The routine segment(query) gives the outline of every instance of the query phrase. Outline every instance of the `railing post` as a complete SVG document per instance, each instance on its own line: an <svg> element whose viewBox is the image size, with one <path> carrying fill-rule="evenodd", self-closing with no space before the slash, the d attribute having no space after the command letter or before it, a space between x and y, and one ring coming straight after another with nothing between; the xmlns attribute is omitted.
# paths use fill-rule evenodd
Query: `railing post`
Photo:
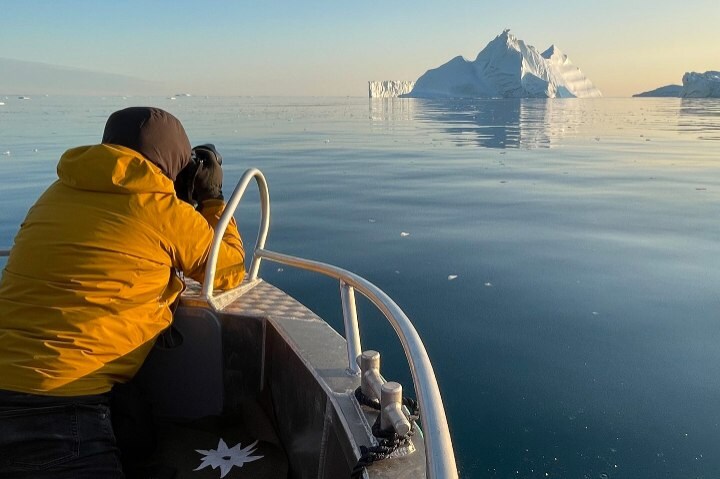
<svg viewBox="0 0 720 479"><path fill-rule="evenodd" d="M342 306L348 357L348 373L355 376L360 375L360 368L357 362L357 357L362 353L356 306L354 288L341 280L340 285Z"/></svg>
<svg viewBox="0 0 720 479"><path fill-rule="evenodd" d="M202 286L202 294L212 306L213 283L216 271L216 265L224 233L250 181L255 178L259 189L261 209L261 222L254 250L253 261L250 268L249 279L253 280L257 278L260 264L260 259L256 252L263 249L269 229L270 215L269 192L264 175L257 168L252 168L245 171L227 202L224 210L214 230L214 235L206 265L204 282Z"/></svg>

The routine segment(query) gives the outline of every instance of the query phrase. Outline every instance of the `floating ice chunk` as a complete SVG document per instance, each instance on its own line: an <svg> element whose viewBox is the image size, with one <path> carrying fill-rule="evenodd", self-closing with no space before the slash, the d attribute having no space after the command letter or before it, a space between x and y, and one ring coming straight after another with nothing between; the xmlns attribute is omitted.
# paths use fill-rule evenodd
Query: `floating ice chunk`
<svg viewBox="0 0 720 479"><path fill-rule="evenodd" d="M401 232L400 235L402 237L406 237L410 235L410 233L408 232Z"/></svg>
<svg viewBox="0 0 720 479"><path fill-rule="evenodd" d="M449 281L455 280L458 276L459 275L450 274L452 275L448 275L447 280L448 278L448 282Z"/></svg>
<svg viewBox="0 0 720 479"><path fill-rule="evenodd" d="M372 223L376 223L376 219L371 218L367 220L369 221L367 222Z"/></svg>
<svg viewBox="0 0 720 479"><path fill-rule="evenodd" d="M3 155L8 156L12 155L10 154L12 153L8 150L4 152Z"/></svg>
<svg viewBox="0 0 720 479"><path fill-rule="evenodd" d="M491 287L494 285L490 282L485 282L484 285L486 287Z"/></svg>
<svg viewBox="0 0 720 479"><path fill-rule="evenodd" d="M6 104L4 102L0 102L0 106L2 106Z"/></svg>

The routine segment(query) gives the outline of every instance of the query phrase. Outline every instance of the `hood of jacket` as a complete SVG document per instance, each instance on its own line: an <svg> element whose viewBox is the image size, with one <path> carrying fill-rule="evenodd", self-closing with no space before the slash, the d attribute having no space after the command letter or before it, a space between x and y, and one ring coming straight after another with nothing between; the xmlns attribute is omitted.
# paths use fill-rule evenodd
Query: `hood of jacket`
<svg viewBox="0 0 720 479"><path fill-rule="evenodd" d="M106 123L102 140L102 144L111 144L123 146L138 152L155 165L169 178L174 181L178 173L190 162L191 152L191 146L186 133L180 121L175 117L162 109L150 107L130 107L112 113Z"/></svg>
<svg viewBox="0 0 720 479"><path fill-rule="evenodd" d="M66 151L62 156L57 167L58 177L63 184L72 188L90 191L125 194L142 193L174 193L174 187L173 183L158 166L148 160L139 153L129 148L117 145L101 144L74 148Z"/></svg>

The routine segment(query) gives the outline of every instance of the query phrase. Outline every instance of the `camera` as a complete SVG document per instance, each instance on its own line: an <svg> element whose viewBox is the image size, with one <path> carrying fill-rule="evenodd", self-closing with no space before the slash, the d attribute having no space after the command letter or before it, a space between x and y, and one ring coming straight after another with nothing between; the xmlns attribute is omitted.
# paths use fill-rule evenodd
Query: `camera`
<svg viewBox="0 0 720 479"><path fill-rule="evenodd" d="M190 160L186 166L179 172L174 183L176 194L178 198L189 203L195 207L197 200L194 196L195 181L199 170L204 166L205 162L213 158L216 160L219 165L222 165L222 157L216 148L214 144L204 144L192 148Z"/></svg>

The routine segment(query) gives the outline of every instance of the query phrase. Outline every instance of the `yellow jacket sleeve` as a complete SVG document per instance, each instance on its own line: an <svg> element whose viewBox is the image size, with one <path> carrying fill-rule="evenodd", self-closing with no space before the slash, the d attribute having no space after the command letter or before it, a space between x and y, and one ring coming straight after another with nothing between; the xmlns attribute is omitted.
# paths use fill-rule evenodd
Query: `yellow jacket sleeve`
<svg viewBox="0 0 720 479"><path fill-rule="evenodd" d="M210 251L214 234L214 230L225 207L225 203L221 200L207 200L202 204L199 212L194 210L189 204L177 200L181 208L183 219L177 218L170 227L173 231L175 251L174 265L183 271L185 275L201 283L204 279L206 264ZM238 286L243 280L245 273L245 257L243 245L235 219L233 217L224 232L216 267L216 273L213 287L217 289L228 289Z"/></svg>

